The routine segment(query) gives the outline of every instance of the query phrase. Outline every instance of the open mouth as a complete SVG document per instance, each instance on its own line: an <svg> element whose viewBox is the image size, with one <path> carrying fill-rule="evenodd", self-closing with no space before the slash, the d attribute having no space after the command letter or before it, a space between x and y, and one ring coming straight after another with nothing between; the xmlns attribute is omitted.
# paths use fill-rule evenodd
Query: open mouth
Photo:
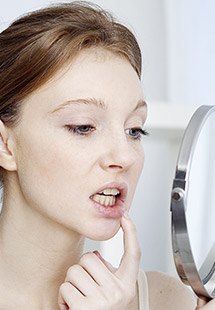
<svg viewBox="0 0 215 310"><path fill-rule="evenodd" d="M117 200L120 198L121 194L120 190L116 188L107 188L91 196L90 198L94 201L104 206L109 207L115 206L117 204Z"/></svg>
<svg viewBox="0 0 215 310"><path fill-rule="evenodd" d="M92 200L94 208L99 212L99 214L105 217L110 218L120 218L123 214L126 208L126 200L128 189L128 185L124 182L110 182L108 183L107 183L90 196L91 201Z"/></svg>
<svg viewBox="0 0 215 310"><path fill-rule="evenodd" d="M107 208L109 207L124 206L125 202L127 196L128 188L127 184L124 182L110 182L112 183L107 183L96 192L92 195L91 194L90 199L94 201L96 203Z"/></svg>

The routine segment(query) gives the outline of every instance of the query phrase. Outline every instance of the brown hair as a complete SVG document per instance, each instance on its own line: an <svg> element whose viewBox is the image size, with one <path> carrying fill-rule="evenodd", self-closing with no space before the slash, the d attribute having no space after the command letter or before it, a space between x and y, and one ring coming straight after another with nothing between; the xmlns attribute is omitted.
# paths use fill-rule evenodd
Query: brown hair
<svg viewBox="0 0 215 310"><path fill-rule="evenodd" d="M14 22L0 34L0 119L9 126L13 126L18 120L18 114L21 101L28 95L37 89L46 82L64 65L69 61L81 50L88 47L99 46L121 55L127 58L140 78L141 72L141 55L139 46L134 36L130 30L121 24L115 21L113 17L107 12L103 10L98 6L84 1L75 1L70 3L64 3L51 6L25 15Z"/></svg>

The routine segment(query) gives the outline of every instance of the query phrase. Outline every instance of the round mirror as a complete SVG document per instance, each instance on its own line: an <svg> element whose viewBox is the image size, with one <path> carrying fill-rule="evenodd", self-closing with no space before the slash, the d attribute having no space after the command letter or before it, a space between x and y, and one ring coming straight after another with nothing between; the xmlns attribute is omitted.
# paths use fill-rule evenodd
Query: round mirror
<svg viewBox="0 0 215 310"><path fill-rule="evenodd" d="M214 222L215 218L215 145L214 141L215 137L215 106L201 106L193 115L188 125L183 138L178 158L171 196L172 228L172 240L175 264L178 274L184 283L191 286L197 296L211 299L215 297L215 226Z"/></svg>

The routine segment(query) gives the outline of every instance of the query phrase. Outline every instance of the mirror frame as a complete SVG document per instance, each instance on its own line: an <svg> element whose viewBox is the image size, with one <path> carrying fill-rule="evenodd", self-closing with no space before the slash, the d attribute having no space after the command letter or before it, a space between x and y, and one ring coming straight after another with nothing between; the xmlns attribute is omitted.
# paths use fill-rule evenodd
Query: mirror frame
<svg viewBox="0 0 215 310"><path fill-rule="evenodd" d="M201 130L209 116L215 111L215 106L208 106L204 105L199 107L193 115L185 131L182 141L177 162L175 176L173 183L171 195L171 208L172 218L171 222L172 232L172 245L175 264L178 274L183 282L187 285L190 285L197 296L208 299L215 298L215 243L214 245L201 266L200 270L197 269L191 247L187 227L186 216L188 188L189 175L193 156L195 149Z"/></svg>

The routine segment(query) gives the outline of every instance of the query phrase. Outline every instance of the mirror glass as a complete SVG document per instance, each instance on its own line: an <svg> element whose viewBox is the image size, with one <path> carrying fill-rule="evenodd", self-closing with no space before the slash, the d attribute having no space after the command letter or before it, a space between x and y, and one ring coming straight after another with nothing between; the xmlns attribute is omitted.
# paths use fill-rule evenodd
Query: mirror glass
<svg viewBox="0 0 215 310"><path fill-rule="evenodd" d="M207 119L203 125L197 139L190 166L190 171L188 177L187 192L186 211L185 209L186 217L187 227L191 248L196 266L199 272L205 273L200 276L205 277L210 270L203 270L206 266L204 268L204 263L207 258L209 253L211 253L211 264L205 264L210 268L215 260L215 251L214 247L215 241L215 143L213 143L215 135L215 113L212 113Z"/></svg>
<svg viewBox="0 0 215 310"><path fill-rule="evenodd" d="M174 257L177 271L183 282L191 286L197 295L206 298L215 298L215 200L215 145L214 141L215 137L215 106L201 106L194 114L190 121L185 132L178 158L175 177L173 184L171 203L172 219L172 236Z"/></svg>

